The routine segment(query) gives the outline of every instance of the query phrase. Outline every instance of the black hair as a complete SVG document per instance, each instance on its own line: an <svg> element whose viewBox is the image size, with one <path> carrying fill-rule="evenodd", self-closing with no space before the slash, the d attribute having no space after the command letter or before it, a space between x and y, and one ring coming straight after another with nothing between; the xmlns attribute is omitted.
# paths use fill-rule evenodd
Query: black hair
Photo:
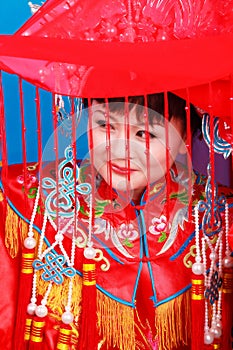
<svg viewBox="0 0 233 350"><path fill-rule="evenodd" d="M147 112L149 123L153 125L155 117L157 123L164 123L164 119L165 103L164 93L157 93L153 94L148 94L146 104L148 108L148 112ZM169 91L167 95L168 101L168 118L169 120L173 117L181 120L183 124L183 128L184 132L186 131L187 123L186 101L180 97L170 92ZM129 111L136 106L136 115L139 120L141 120L144 118L145 96L129 96L128 99L128 109ZM121 97L116 98L108 98L107 101L110 112L115 113L113 112L124 113L125 108L124 103L126 99ZM201 130L201 119L193 104L190 104L190 123L192 134L194 134L197 130ZM105 105L107 100L103 98L93 98L92 101L94 100L99 103ZM87 101L85 100L83 105L87 106Z"/></svg>

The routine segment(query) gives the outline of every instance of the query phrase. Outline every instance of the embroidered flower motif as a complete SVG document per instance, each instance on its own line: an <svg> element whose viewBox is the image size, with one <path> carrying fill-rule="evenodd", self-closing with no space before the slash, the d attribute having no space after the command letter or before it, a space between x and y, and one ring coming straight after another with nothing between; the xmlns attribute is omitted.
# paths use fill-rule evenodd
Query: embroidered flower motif
<svg viewBox="0 0 233 350"><path fill-rule="evenodd" d="M123 239L123 244L128 247L131 248L133 247L132 241L134 241L139 235L137 230L135 230L132 224L126 224L124 223L120 225L120 228L118 232L118 237L122 239Z"/></svg>
<svg viewBox="0 0 233 350"><path fill-rule="evenodd" d="M153 218L152 220L152 224L149 228L149 232L154 235L160 235L158 242L162 242L166 240L167 236L166 233L166 229L170 229L170 225L167 221L167 219L165 215L161 215L160 218Z"/></svg>
<svg viewBox="0 0 233 350"><path fill-rule="evenodd" d="M29 188L34 185L37 181L37 179L35 175L27 174L26 176L22 175L17 176L17 181L18 183L23 185L27 187L28 188Z"/></svg>

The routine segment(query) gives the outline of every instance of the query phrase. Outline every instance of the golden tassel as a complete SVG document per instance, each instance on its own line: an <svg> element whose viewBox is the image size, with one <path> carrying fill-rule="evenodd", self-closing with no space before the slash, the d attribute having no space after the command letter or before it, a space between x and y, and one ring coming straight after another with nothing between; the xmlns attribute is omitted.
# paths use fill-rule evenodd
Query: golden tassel
<svg viewBox="0 0 233 350"><path fill-rule="evenodd" d="M22 246L23 244L25 239L27 238L28 234L29 227L28 223L27 223L23 220L20 217L19 222L19 235L21 242ZM34 236L35 240L37 238ZM34 234L35 235L35 231Z"/></svg>
<svg viewBox="0 0 233 350"><path fill-rule="evenodd" d="M65 279L62 285L58 285L54 284L49 295L47 304L52 313L59 315L61 317L67 303L67 298L69 287L69 279ZM81 302L82 286L82 278L76 274L73 278L73 287L71 307L73 311L72 311L76 318L78 318L80 314L81 310L81 305L80 307ZM48 282L45 282L42 278L38 278L38 284L37 286L39 295L45 295L48 286Z"/></svg>
<svg viewBox="0 0 233 350"><path fill-rule="evenodd" d="M19 222L20 218L19 217L11 208L7 203L7 208L5 226L5 245L8 250L11 257L14 258L17 256L19 249L19 234L18 230L19 226Z"/></svg>
<svg viewBox="0 0 233 350"><path fill-rule="evenodd" d="M106 340L107 347L108 346L116 347L122 350L135 350L135 341L134 318L134 309L131 307L122 304L113 300L105 295L101 292L97 290L97 308L98 326L101 337Z"/></svg>
<svg viewBox="0 0 233 350"><path fill-rule="evenodd" d="M191 312L190 299L191 301L190 290L173 299L159 306L156 310L156 316L155 321L156 325L157 333L159 337L159 350L169 350L173 348L179 348L181 344L187 345L191 336L191 325L190 318Z"/></svg>

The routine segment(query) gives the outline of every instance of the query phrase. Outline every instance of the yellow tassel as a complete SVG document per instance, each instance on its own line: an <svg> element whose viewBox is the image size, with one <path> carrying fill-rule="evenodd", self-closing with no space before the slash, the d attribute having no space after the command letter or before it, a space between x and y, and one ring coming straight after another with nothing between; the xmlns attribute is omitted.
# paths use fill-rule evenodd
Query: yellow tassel
<svg viewBox="0 0 233 350"><path fill-rule="evenodd" d="M19 234L21 243L22 245L24 241L27 236L29 228L28 222L27 224L24 220L23 221L20 217L19 222Z"/></svg>
<svg viewBox="0 0 233 350"><path fill-rule="evenodd" d="M52 313L56 314L60 317L64 311L65 307L67 303L67 298L69 287L69 279L65 279L62 285L57 285L53 284L53 286L49 295L47 304ZM81 304L82 279L82 278L76 274L73 279L73 285L72 300L71 305L72 311L76 318L78 318L80 314L81 308L80 304ZM43 278L38 278L38 295L45 295L46 291L48 287L48 283L41 279Z"/></svg>
<svg viewBox="0 0 233 350"><path fill-rule="evenodd" d="M122 304L106 296L102 293L98 291L97 294L97 304L98 326L100 330L100 334L102 338L106 340L107 347L108 346L116 347L122 350L135 350L135 342L134 319L134 309L131 307Z"/></svg>
<svg viewBox="0 0 233 350"><path fill-rule="evenodd" d="M178 349L181 344L187 345L191 336L191 330L190 317L191 311L190 304L190 291L187 292L170 301L159 306L156 310L156 316L155 320L156 324L157 332L159 339L159 350L169 350L174 348Z"/></svg>
<svg viewBox="0 0 233 350"><path fill-rule="evenodd" d="M11 257L14 258L17 256L19 249L19 234L18 230L19 226L19 216L11 209L9 205L7 205L6 219L5 224L5 243L6 247L8 250Z"/></svg>
<svg viewBox="0 0 233 350"><path fill-rule="evenodd" d="M11 257L14 258L17 256L20 248L22 246L25 239L27 237L29 225L23 219L19 217L17 213L15 213L13 209L7 204L6 216L5 225L5 245L8 250ZM37 241L38 235L37 231L33 230L34 234L34 237Z"/></svg>
<svg viewBox="0 0 233 350"><path fill-rule="evenodd" d="M4 200L4 198L2 190L0 190L0 202Z"/></svg>

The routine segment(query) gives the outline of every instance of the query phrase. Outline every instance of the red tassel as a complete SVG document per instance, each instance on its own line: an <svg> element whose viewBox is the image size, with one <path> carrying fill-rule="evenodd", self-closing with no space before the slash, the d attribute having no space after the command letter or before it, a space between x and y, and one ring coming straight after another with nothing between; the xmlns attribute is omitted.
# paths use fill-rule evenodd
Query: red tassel
<svg viewBox="0 0 233 350"><path fill-rule="evenodd" d="M233 225L232 225L229 231L228 235L228 239L231 250L233 251Z"/></svg>
<svg viewBox="0 0 233 350"><path fill-rule="evenodd" d="M35 255L34 250L31 250L24 248L22 254L21 270L19 283L18 298L17 311L15 328L14 337L14 349L27 349L27 343L24 336L25 330L25 321L27 317L27 306L30 302L32 284L33 274L33 270L32 263L34 259Z"/></svg>
<svg viewBox="0 0 233 350"><path fill-rule="evenodd" d="M191 349L194 350L203 350L204 348L204 329L205 311L204 288L204 277L201 275L193 275L192 278L191 304L192 326L192 342Z"/></svg>
<svg viewBox="0 0 233 350"><path fill-rule="evenodd" d="M83 276L82 299L82 309L81 318L80 331L79 350L97 350L97 324L96 301L96 266L94 260L84 259L83 266Z"/></svg>
<svg viewBox="0 0 233 350"><path fill-rule="evenodd" d="M223 272L223 279L222 300L222 327L223 331L222 338L222 349L225 350L230 350L232 349L231 338L231 331L233 320L233 269L231 268L225 268Z"/></svg>
<svg viewBox="0 0 233 350"><path fill-rule="evenodd" d="M44 350L44 346L43 342L45 326L45 318L40 318L36 316L33 319L31 329L30 341L29 346L29 350Z"/></svg>
<svg viewBox="0 0 233 350"><path fill-rule="evenodd" d="M61 350L69 350L71 346L71 342L72 328L70 325L67 325L62 323L61 328L60 326L58 338L57 345L56 349Z"/></svg>

